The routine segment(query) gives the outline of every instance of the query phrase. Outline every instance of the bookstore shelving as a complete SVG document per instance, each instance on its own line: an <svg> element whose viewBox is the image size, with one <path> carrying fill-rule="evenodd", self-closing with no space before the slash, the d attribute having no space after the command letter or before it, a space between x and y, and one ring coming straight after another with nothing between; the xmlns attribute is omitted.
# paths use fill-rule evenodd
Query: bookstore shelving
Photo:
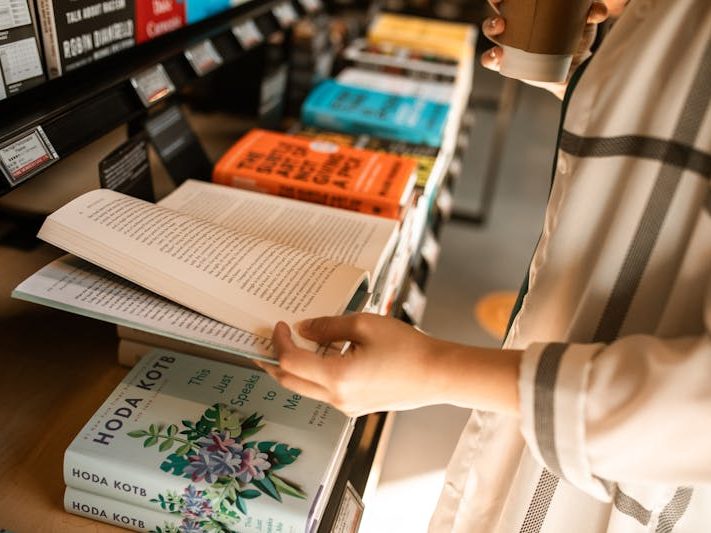
<svg viewBox="0 0 711 533"><path fill-rule="evenodd" d="M0 425L4 436L0 441L0 478L6 481L0 487L0 526L19 531L63 530L110 531L112 527L65 513L61 506L63 487L61 468L64 449L100 403L128 372L116 364L115 329L103 323L7 299L0 301L0 335L7 340L2 352L4 372L0 380ZM286 24L277 13L284 0L255 0L210 19L172 33L50 81L0 103L0 153L11 153L13 144L34 135L48 151L49 159L14 179L11 170L0 162L0 195L10 191L46 169L55 161L66 157L119 126L146 116L202 76L191 61L190 52L208 42L224 65L237 60L251 48L249 37L255 28L263 40ZM467 57L458 71L442 142L417 208L411 234L400 252L405 260L390 282L397 288L383 304L388 312L416 324L420 320L427 275L438 259L434 227L446 216L447 174L456 153L471 89L473 57ZM366 489L377 483L378 459L387 440L392 414L378 413L358 419L318 529L319 533L334 531L356 531ZM2 292L7 295L27 274L57 256L57 251L44 247L28 252L0 245L0 263L8 265L0 282ZM140 91L143 72L162 81L150 91ZM317 1L291 3L301 14L319 9ZM41 336L36 333L40 322L43 326Z"/></svg>
<svg viewBox="0 0 711 533"><path fill-rule="evenodd" d="M292 23L282 15L284 5L292 6L290 12L303 14L320 8L320 3L306 1L297 4L291 0L252 0L194 25L188 26L48 81L0 102L0 195L12 190L50 166L117 127L147 114L149 108L163 101L200 78L209 67L195 62L194 55L205 56L205 44L222 65L235 61L254 46L264 41L273 33ZM27 146L34 147L33 158L18 165L12 158L21 150L27 150Z"/></svg>

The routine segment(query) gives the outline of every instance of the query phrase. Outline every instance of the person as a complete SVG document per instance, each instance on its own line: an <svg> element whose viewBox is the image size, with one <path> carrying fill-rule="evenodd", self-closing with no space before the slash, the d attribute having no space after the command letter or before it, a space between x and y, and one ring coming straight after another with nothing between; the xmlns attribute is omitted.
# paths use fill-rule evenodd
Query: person
<svg viewBox="0 0 711 533"><path fill-rule="evenodd" d="M574 72L565 97L553 181L542 232L502 350L461 345L434 338L393 319L365 314L314 318L298 325L300 335L323 344L347 340L351 345L344 354L316 354L296 347L285 324L279 323L272 334L279 365L265 369L286 387L332 404L350 415L444 403L474 408L452 458L438 506L430 524L430 532L557 532L586 533L699 532L711 530L711 112L711 3L707 0L631 0L592 58ZM486 27L492 36L506 24L498 19ZM494 68L502 52L495 50L484 61Z"/></svg>

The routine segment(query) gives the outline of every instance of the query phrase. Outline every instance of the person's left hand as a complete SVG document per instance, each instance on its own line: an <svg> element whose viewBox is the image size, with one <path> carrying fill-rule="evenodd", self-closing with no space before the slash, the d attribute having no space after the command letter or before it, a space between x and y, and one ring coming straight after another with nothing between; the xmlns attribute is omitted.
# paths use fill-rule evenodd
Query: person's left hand
<svg viewBox="0 0 711 533"><path fill-rule="evenodd" d="M278 323L273 334L273 342L280 365L259 364L262 368L284 386L300 394L329 403L350 416L357 416L378 411L408 409L438 402L440 390L434 363L440 343L448 344L432 338L401 321L372 314L353 314L337 317L323 317L299 323L299 334L324 346L339 341L350 341L350 347L342 354L333 348L323 355L299 348L294 344L289 327L283 322Z"/></svg>

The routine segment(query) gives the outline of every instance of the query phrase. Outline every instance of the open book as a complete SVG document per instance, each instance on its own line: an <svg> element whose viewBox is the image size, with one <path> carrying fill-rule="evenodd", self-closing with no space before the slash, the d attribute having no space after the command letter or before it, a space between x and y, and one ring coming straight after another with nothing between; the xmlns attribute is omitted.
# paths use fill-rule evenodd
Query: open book
<svg viewBox="0 0 711 533"><path fill-rule="evenodd" d="M170 337L264 359L270 359L269 337L276 322L282 320L292 325L305 318L341 314L348 308L356 308L378 277L397 241L398 221L196 181L188 181L157 205L105 189L92 191L77 198L48 217L37 236L79 257L63 257L34 274L15 289L13 296ZM316 349L315 343L296 337L302 347Z"/></svg>

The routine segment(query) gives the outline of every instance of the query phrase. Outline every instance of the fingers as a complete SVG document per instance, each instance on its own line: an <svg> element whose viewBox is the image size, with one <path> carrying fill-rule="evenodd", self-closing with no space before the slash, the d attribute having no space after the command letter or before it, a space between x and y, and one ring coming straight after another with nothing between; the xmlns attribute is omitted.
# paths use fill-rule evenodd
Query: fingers
<svg viewBox="0 0 711 533"><path fill-rule="evenodd" d="M294 375L279 367L266 363L258 362L257 365L261 368L282 386L299 394L320 401L331 403L331 395L325 388L317 384Z"/></svg>
<svg viewBox="0 0 711 533"><path fill-rule="evenodd" d="M485 36L490 39L503 33L505 29L505 19L500 16L495 16L485 19L482 25L482 30Z"/></svg>
<svg viewBox="0 0 711 533"><path fill-rule="evenodd" d="M491 70L499 71L501 59L503 52L501 47L496 46L487 51L482 54L480 59L482 66Z"/></svg>
<svg viewBox="0 0 711 533"><path fill-rule="evenodd" d="M315 341L321 345L325 345L339 341L344 341L363 342L366 338L368 332L367 323L371 318L366 314L357 313L353 314L331 317L322 317L300 322L298 326L300 335L308 339Z"/></svg>
<svg viewBox="0 0 711 533"><path fill-rule="evenodd" d="M338 362L338 357L324 356L317 353L302 349L294 344L289 327L284 322L279 322L275 327L272 339L275 351L279 359L279 368L283 371L296 377L313 383L322 384L328 383L330 376L334 374L334 367Z"/></svg>
<svg viewBox="0 0 711 533"><path fill-rule="evenodd" d="M604 21L608 18L608 10L606 4L603 2L598 1L594 1L588 13L587 24L598 24Z"/></svg>

